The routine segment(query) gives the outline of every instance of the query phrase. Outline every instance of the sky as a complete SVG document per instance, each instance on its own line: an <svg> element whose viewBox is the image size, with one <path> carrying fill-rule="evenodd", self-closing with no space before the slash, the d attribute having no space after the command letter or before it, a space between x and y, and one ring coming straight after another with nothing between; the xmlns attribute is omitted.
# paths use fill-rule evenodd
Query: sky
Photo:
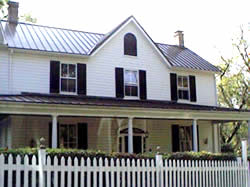
<svg viewBox="0 0 250 187"><path fill-rule="evenodd" d="M239 32L240 25L244 26L248 32L247 34L250 38L250 0L211 0L207 1L201 0L125 0L59 0L16 0L19 4L19 15L29 12L32 16L37 18L37 24L66 28L77 30L101 33L107 33L132 14L155 42L171 44L176 44L176 40L173 33L178 30L184 31L184 42L186 47L192 50L208 61L214 64L218 64L221 55L228 58L232 56L232 38L236 37Z"/></svg>

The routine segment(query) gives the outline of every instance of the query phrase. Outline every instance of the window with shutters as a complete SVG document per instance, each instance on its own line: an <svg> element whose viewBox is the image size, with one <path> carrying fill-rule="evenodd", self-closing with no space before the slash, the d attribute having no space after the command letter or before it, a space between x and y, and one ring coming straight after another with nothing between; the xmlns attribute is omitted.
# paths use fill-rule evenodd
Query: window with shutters
<svg viewBox="0 0 250 187"><path fill-rule="evenodd" d="M177 82L178 81L177 87L178 91L178 99L189 100L189 89L188 76L178 76Z"/></svg>
<svg viewBox="0 0 250 187"><path fill-rule="evenodd" d="M190 126L179 126L179 130L180 146L180 150L181 152L186 151L192 151L192 127Z"/></svg>
<svg viewBox="0 0 250 187"><path fill-rule="evenodd" d="M127 33L124 37L124 54L127 55L133 56L137 56L137 43L136 38L133 34L129 33Z"/></svg>
<svg viewBox="0 0 250 187"><path fill-rule="evenodd" d="M78 148L78 144L77 131L78 129L76 124L60 124L59 129L59 138L60 148Z"/></svg>
<svg viewBox="0 0 250 187"><path fill-rule="evenodd" d="M76 93L77 88L76 87L77 77L76 68L77 68L75 64L66 64L62 63L61 65L60 74L60 87L61 93Z"/></svg>
<svg viewBox="0 0 250 187"><path fill-rule="evenodd" d="M139 97L138 96L138 71L132 70L125 70L124 73L124 78L125 96Z"/></svg>

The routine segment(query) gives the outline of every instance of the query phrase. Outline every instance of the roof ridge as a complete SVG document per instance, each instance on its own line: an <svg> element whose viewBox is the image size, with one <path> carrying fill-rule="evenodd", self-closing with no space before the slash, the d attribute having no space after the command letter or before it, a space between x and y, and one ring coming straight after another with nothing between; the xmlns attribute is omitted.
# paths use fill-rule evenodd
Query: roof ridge
<svg viewBox="0 0 250 187"><path fill-rule="evenodd" d="M85 31L78 30L65 28L60 27L56 27L44 25L42 25L31 23L19 22L16 24L23 24L27 25L36 26L48 28L58 29L77 32L82 32L92 34L104 35L103 36L106 34L100 33ZM6 20L0 20L0 22L9 22Z"/></svg>

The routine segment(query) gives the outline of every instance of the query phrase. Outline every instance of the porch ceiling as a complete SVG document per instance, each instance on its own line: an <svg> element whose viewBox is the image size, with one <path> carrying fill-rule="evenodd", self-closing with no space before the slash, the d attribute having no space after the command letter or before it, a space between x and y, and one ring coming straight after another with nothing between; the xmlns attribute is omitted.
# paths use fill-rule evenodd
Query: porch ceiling
<svg viewBox="0 0 250 187"><path fill-rule="evenodd" d="M0 96L0 113L5 114L47 115L74 116L89 116L112 117L160 118L167 119L193 119L216 120L250 120L250 111L248 110L241 111L236 109L208 106L175 103L168 101L162 101L148 100L144 101L132 100L127 100L112 98L81 96L71 96L31 94L26 94L22 95L4 95Z"/></svg>

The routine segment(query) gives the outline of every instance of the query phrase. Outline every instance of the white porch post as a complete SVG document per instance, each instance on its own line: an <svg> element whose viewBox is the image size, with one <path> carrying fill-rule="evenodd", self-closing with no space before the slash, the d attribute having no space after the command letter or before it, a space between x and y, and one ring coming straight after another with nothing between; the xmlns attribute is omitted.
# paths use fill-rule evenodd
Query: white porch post
<svg viewBox="0 0 250 187"><path fill-rule="evenodd" d="M198 152L198 144L197 139L198 141L197 134L197 119L193 119L192 128L193 126L193 150L194 152Z"/></svg>
<svg viewBox="0 0 250 187"><path fill-rule="evenodd" d="M128 153L132 154L133 152L133 119L134 118L130 117L128 119Z"/></svg>
<svg viewBox="0 0 250 187"><path fill-rule="evenodd" d="M58 143L57 140L58 140L57 135L57 115L53 115L52 118L52 148L57 148Z"/></svg>

